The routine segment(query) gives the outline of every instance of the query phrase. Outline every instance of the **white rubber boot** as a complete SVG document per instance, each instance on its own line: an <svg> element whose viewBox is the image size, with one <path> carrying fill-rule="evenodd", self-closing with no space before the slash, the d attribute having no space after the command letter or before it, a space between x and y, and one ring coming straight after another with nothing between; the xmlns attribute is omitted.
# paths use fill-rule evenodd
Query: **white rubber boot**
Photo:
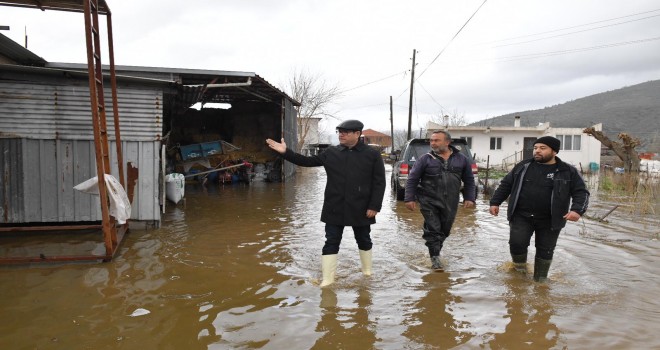
<svg viewBox="0 0 660 350"><path fill-rule="evenodd" d="M366 276L371 276L372 272L372 250L365 251L363 250L359 250L361 265L362 273Z"/></svg>
<svg viewBox="0 0 660 350"><path fill-rule="evenodd" d="M322 255L322 271L323 279L320 287L324 287L334 283L337 265L337 254L332 254L330 255Z"/></svg>

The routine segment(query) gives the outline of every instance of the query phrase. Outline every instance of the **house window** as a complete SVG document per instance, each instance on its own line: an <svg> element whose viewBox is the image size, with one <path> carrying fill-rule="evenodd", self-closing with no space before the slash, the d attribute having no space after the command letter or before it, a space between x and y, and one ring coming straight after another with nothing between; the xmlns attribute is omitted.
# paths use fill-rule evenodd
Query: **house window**
<svg viewBox="0 0 660 350"><path fill-rule="evenodd" d="M573 138L573 150L581 150L581 135L574 135Z"/></svg>
<svg viewBox="0 0 660 350"><path fill-rule="evenodd" d="M557 138L561 141L561 145L560 150L581 150L581 135L556 135Z"/></svg>
<svg viewBox="0 0 660 350"><path fill-rule="evenodd" d="M462 136L458 138L465 140L466 140L467 145L471 148L472 148L472 137L464 137Z"/></svg>
<svg viewBox="0 0 660 350"><path fill-rule="evenodd" d="M501 150L502 146L502 138L500 137L491 137L490 140L490 150Z"/></svg>

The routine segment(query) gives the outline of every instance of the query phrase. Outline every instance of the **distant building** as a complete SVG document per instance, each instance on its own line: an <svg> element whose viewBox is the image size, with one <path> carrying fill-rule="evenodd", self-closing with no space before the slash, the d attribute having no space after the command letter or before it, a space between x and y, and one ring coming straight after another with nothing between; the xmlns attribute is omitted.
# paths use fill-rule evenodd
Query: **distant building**
<svg viewBox="0 0 660 350"><path fill-rule="evenodd" d="M437 130L447 130L453 138L462 138L466 140L478 162L484 167L488 158L490 167L500 167L509 169L519 161L532 157L534 140L542 136L553 136L561 140L562 148L557 156L562 160L586 171L592 166L600 168L601 143L597 139L582 132L583 128L552 128L548 122L532 127L520 127L520 117L515 117L514 125L493 127L477 126L445 126L432 122L427 123L428 135ZM602 130L602 124L592 125L597 130Z"/></svg>
<svg viewBox="0 0 660 350"><path fill-rule="evenodd" d="M321 118L313 117L308 118L297 118L298 122L298 140L303 141L300 149L300 153L306 155L313 155L317 154L318 150L318 146L320 138L319 131L319 123L321 120Z"/></svg>
<svg viewBox="0 0 660 350"><path fill-rule="evenodd" d="M385 152L391 151L392 143L392 137L383 133L370 129L365 129L362 134L364 138L365 143L375 145L381 146Z"/></svg>

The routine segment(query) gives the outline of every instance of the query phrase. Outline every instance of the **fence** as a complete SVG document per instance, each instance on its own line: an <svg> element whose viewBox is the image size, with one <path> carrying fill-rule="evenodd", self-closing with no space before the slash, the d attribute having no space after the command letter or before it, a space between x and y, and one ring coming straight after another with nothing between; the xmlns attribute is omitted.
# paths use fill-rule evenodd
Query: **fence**
<svg viewBox="0 0 660 350"><path fill-rule="evenodd" d="M516 151L515 153L502 159L502 169L508 171L512 169L519 161L523 160L523 151Z"/></svg>

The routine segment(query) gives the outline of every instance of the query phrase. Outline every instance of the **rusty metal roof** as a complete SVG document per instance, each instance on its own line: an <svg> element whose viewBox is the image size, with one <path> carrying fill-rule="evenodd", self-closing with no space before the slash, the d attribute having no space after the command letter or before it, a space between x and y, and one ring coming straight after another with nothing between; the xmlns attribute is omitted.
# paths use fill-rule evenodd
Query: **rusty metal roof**
<svg viewBox="0 0 660 350"><path fill-rule="evenodd" d="M30 8L39 9L43 11L48 10L53 10L73 12L84 12L84 7L83 0L26 0L4 1L0 1L0 6L8 6ZM98 0L98 9L100 14L106 14L111 12L105 0Z"/></svg>

